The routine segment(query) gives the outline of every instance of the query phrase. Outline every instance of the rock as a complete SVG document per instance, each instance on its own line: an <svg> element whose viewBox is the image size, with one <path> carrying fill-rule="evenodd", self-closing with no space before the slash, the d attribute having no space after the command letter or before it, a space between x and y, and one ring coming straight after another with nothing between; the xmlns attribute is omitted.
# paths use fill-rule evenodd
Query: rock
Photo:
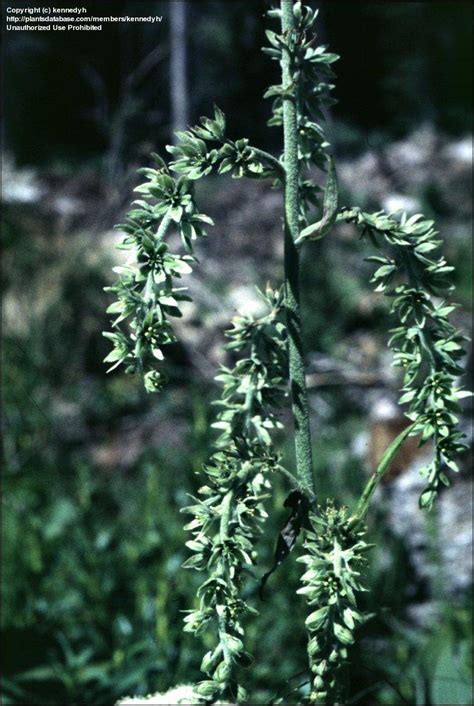
<svg viewBox="0 0 474 706"><path fill-rule="evenodd" d="M425 485L425 479L420 476L419 470L427 459L422 457L416 459L408 469L391 483L388 504L388 522L393 531L404 540L419 578L433 580L441 568L443 576L443 590L446 595L457 596L468 590L472 582L473 561L472 510L472 479L452 479L452 485L440 493L435 509L436 515L430 515L418 508L418 498ZM439 560L435 562L430 549L435 541ZM433 527L431 523L435 523L435 536L433 536Z"/></svg>
<svg viewBox="0 0 474 706"><path fill-rule="evenodd" d="M433 167L439 151L440 136L431 124L425 124L403 139L390 144L384 151L383 158L383 166L395 185L410 194L416 193L433 178Z"/></svg>
<svg viewBox="0 0 474 706"><path fill-rule="evenodd" d="M411 215L420 212L421 208L421 204L419 200L413 197L396 193L389 194L383 201L382 204L383 209L390 213L395 213L399 211L405 211Z"/></svg>
<svg viewBox="0 0 474 706"><path fill-rule="evenodd" d="M35 203L42 198L45 190L40 184L36 173L33 169L29 168L20 169L16 167L12 158L5 154L2 159L2 201L6 203L25 204Z"/></svg>
<svg viewBox="0 0 474 706"><path fill-rule="evenodd" d="M145 706L160 705L186 704L188 706L201 703L198 697L194 693L194 689L193 685L183 685L174 688L162 694L158 693L152 694L145 696L127 697L117 702L116 706L132 706L142 704ZM224 702L215 702L217 706L221 705L224 706ZM233 706L229 704L228 706Z"/></svg>
<svg viewBox="0 0 474 706"><path fill-rule="evenodd" d="M240 314L257 318L262 316L266 313L267 308L261 297L258 296L255 287L243 285L233 287L230 291L228 297L231 307Z"/></svg>
<svg viewBox="0 0 474 706"><path fill-rule="evenodd" d="M411 466L393 480L389 488L388 515L388 523L394 533L403 540L410 556L418 578L424 580L433 578L434 568L429 560L428 543L427 513L420 510L418 503L419 497L425 486L426 482L419 472L429 458L421 457L413 462Z"/></svg>
<svg viewBox="0 0 474 706"><path fill-rule="evenodd" d="M472 136L468 135L461 139L447 145L442 152L442 156L456 163L471 166L473 161L473 149Z"/></svg>
<svg viewBox="0 0 474 706"><path fill-rule="evenodd" d="M470 587L473 577L473 537L472 533L473 501L473 480L467 479L455 483L439 497L439 546L443 571L446 583L453 593L461 593Z"/></svg>
<svg viewBox="0 0 474 706"><path fill-rule="evenodd" d="M347 189L355 201L360 200L364 201L369 198L370 202L380 203L386 194L391 191L393 187L382 173L377 155L371 151L367 151L359 157L353 160L340 162L338 166L338 177L341 185Z"/></svg>
<svg viewBox="0 0 474 706"><path fill-rule="evenodd" d="M199 703L192 685L183 685L174 688L165 693L157 693L144 696L127 697L119 701L116 706L132 706L138 704L145 704L151 706L154 704L170 705L171 704L188 704Z"/></svg>
<svg viewBox="0 0 474 706"><path fill-rule="evenodd" d="M404 210L410 213L422 211L424 198L430 193L436 209L452 218L453 214L467 221L472 215L471 187L472 183L472 135L467 135L460 139L452 140L437 132L432 124L425 124L407 136L376 151L368 151L355 159L340 162L338 168L339 182L353 195L377 207L381 205L388 211Z"/></svg>

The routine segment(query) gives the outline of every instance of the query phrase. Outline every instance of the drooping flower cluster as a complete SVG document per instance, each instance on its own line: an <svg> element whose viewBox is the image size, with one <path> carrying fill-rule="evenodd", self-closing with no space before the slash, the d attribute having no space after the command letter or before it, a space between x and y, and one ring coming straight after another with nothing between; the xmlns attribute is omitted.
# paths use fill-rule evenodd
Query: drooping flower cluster
<svg viewBox="0 0 474 706"><path fill-rule="evenodd" d="M234 317L232 329L226 333L231 340L227 348L242 355L233 368L222 367L217 379L223 386L222 398L218 403L221 408L214 426L222 431L216 443L218 450L203 469L207 483L198 491L201 497L184 511L192 514L193 519L186 527L194 536L187 544L194 554L184 563L185 567L207 570L208 576L198 591L199 608L187 614L185 630L196 633L214 625L217 639L215 647L204 656L202 668L209 678L197 685L196 692L204 702L212 703L221 698L245 702L246 692L238 683L238 668L249 663L249 655L244 651L242 617L251 608L240 598L245 569L254 563L254 545L266 515L263 503L270 490L269 473L276 468L277 458L272 450L269 432L281 425L271 409L281 403L285 394L284 380L286 367L286 331L282 320L282 294L267 289L264 299L269 312L258 319L245 315Z"/></svg>
<svg viewBox="0 0 474 706"><path fill-rule="evenodd" d="M313 676L309 702L316 704L331 704L339 702L338 686L340 682L341 670L347 661L347 647L354 643L354 630L368 618L358 607L358 594L365 590L359 577L366 564L365 554L370 547L364 540L365 528L349 516L347 509L329 505L310 517L312 528L306 535L305 547L306 553L297 559L306 565L306 571L302 577L304 586L297 591L305 595L309 605L313 609L306 619L306 625L309 635L308 650L310 665Z"/></svg>
<svg viewBox="0 0 474 706"><path fill-rule="evenodd" d="M192 182L185 177L173 178L163 160L154 154L157 168L140 170L147 178L146 182L134 189L144 197L134 202L134 207L128 214L126 223L117 227L126 234L120 248L134 250L135 259L127 265L114 267L114 271L119 275L117 283L105 289L115 294L117 300L109 306L107 312L118 316L113 322L113 332L103 333L115 346L105 361L113 364L111 370L124 363L127 372L132 373L138 372L143 376L145 387L149 392L160 389L164 380L164 376L158 365L164 358L163 347L176 340L169 318L182 316L179 307L181 301L189 300L184 288L175 286L175 280L191 272L195 259L193 255L193 240L206 235L205 226L213 223L210 218L197 210ZM169 228L174 225L179 232L187 255L172 254L164 239Z"/></svg>
<svg viewBox="0 0 474 706"><path fill-rule="evenodd" d="M391 310L400 324L391 331L392 335L389 344L394 353L394 364L404 370L403 393L399 402L408 404L407 417L416 423L412 435L421 434L421 444L433 439L435 452L432 461L421 471L427 479L427 485L420 498L421 507L431 507L436 497L440 483L450 484L444 470L446 466L457 472L456 456L466 448L462 441L463 434L457 430L460 399L471 394L460 389L456 384L456 378L464 372L459 363L464 354L462 343L466 340L447 318L456 306L446 302L445 298L452 288L448 275L453 269L437 251L441 243L431 221L417 215L407 218L404 213L399 219L381 212L369 214L356 208L341 211L338 218L355 224L368 239L381 251L380 255L367 258L378 265L372 279L378 292L383 292L392 299Z"/></svg>
<svg viewBox="0 0 474 706"><path fill-rule="evenodd" d="M218 644L213 652L204 658L202 668L210 678L196 687L204 702L227 696L243 701L246 697L235 676L235 668L247 659L242 643L241 615L247 608L240 596L243 566L252 563L253 542L266 515L262 503L269 489L268 472L276 467L277 459L271 448L270 432L281 425L271 408L280 403L285 394L286 360L286 330L283 321L283 295L268 288L262 296L269 312L258 320L246 315L234 317L228 348L242 355L233 368L222 367L217 379L224 385L215 427L222 431L215 445L218 450L204 469L208 484L201 489L202 499L189 509L195 517L188 526L195 536L187 545L195 554L184 565L211 572L200 591L201 609L191 613L186 620L186 629L197 633L210 621L217 627ZM119 316L113 321L114 332L105 334L115 345L105 360L115 367L124 362L127 372L141 372L147 391L160 389L165 375L157 366L164 358L163 347L176 340L168 317L180 316L179 302L188 298L182 288L175 287L173 279L190 272L193 261L193 240L205 234L204 224L213 222L197 210L192 183L216 169L221 173L232 172L232 176L282 179L283 167L274 157L249 145L246 139L233 142L225 138L225 115L216 107L213 119L201 118L200 125L178 134L178 145L167 147L175 160L168 166L155 155L159 168L142 170L148 181L135 189L144 197L135 202L126 223L119 227L127 234L121 247L136 250L136 262L116 269L119 281L107 290L116 294L117 300L108 311ZM171 225L178 229L187 255L172 255L163 239ZM182 175L174 179L169 169Z"/></svg>
<svg viewBox="0 0 474 706"><path fill-rule="evenodd" d="M123 363L127 373L141 373L148 392L160 390L165 378L159 363L164 359L163 347L176 341L170 318L181 316L179 302L190 299L183 288L175 286L174 281L191 272L194 261L193 244L196 239L206 235L205 226L214 223L206 214L200 213L195 200L194 181L209 174L215 167L221 174L231 170L233 177L281 178L281 165L275 158L263 151L251 147L246 139L233 142L225 138L225 116L216 106L213 119L201 117L201 124L185 132L177 132L178 144L167 148L175 159L169 166L157 155L153 155L158 167L139 170L148 180L134 189L143 197L134 202L125 224L117 226L126 235L119 248L134 250L133 262L113 268L119 277L116 283L106 289L118 298L108 309L108 313L117 315L112 324L114 330L103 334L112 341L114 347L105 360L112 364L111 370ZM172 254L164 239L171 226L179 232L186 255ZM170 170L182 175L177 178L173 177Z"/></svg>

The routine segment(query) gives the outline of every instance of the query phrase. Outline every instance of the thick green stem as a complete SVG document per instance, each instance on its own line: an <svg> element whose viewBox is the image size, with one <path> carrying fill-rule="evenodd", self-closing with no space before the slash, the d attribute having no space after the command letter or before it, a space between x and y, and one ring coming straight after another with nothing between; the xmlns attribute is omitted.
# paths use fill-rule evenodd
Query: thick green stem
<svg viewBox="0 0 474 706"><path fill-rule="evenodd" d="M398 452L400 448L415 426L415 422L401 432L388 447L383 455L381 460L377 468L369 480L356 507L355 516L361 519L365 517L373 494L378 484Z"/></svg>
<svg viewBox="0 0 474 706"><path fill-rule="evenodd" d="M299 295L299 255L295 243L299 233L299 171L296 90L292 90L294 79L290 51L284 48L281 62L283 85L288 92L283 101L284 155L284 164L286 173L285 186L285 297L287 324L289 343L289 373L295 431L295 448L297 473L302 486L315 495L316 493L313 471L309 415L302 343L302 332ZM283 35L287 37L294 31L293 0L281 0L282 22Z"/></svg>

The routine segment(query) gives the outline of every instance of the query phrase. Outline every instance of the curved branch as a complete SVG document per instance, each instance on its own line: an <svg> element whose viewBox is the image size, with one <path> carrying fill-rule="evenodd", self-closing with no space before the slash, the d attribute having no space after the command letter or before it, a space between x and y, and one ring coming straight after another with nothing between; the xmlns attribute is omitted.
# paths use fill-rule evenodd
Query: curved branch
<svg viewBox="0 0 474 706"><path fill-rule="evenodd" d="M369 480L359 500L354 514L357 519L363 520L368 510L370 502L376 488L393 461L404 442L412 433L416 425L415 423L412 423L397 436L387 448L382 457L375 471Z"/></svg>
<svg viewBox="0 0 474 706"><path fill-rule="evenodd" d="M286 178L286 170L284 165L273 155L259 148L254 147L250 145L250 148L255 154L258 157L263 161L268 163L269 166L275 170L277 176L281 179L282 183L284 183Z"/></svg>
<svg viewBox="0 0 474 706"><path fill-rule="evenodd" d="M311 489L307 487L302 485L294 475L284 467L279 465L274 469L281 473L286 479L289 483L292 488L307 496L311 503L314 504L316 501L316 496Z"/></svg>

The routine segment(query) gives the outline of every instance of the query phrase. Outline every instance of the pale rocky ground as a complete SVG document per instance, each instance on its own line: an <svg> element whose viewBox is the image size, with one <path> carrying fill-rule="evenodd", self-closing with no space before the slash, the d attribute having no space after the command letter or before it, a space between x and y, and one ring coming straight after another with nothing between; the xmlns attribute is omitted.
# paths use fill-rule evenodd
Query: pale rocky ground
<svg viewBox="0 0 474 706"><path fill-rule="evenodd" d="M117 702L116 706L132 706L142 704L145 706L161 705L184 704L191 706L199 703L193 689L193 685L182 685L174 688L164 693L159 693L151 694L146 696L128 697ZM234 705L218 701L215 706L232 706Z"/></svg>
<svg viewBox="0 0 474 706"><path fill-rule="evenodd" d="M192 685L183 685L172 689L167 692L161 694L157 693L148 695L144 697L127 697L117 702L116 706L131 706L141 704L146 704L146 706L172 704L191 704L196 703Z"/></svg>

